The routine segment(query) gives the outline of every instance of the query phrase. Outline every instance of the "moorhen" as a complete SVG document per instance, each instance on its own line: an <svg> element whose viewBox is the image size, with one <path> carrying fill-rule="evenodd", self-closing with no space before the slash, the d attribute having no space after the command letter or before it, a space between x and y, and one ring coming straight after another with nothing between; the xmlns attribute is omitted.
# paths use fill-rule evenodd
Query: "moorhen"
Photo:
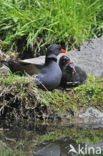
<svg viewBox="0 0 103 156"><path fill-rule="evenodd" d="M59 61L59 65L62 71L62 77L60 86L65 87L63 88L77 86L84 83L87 77L87 75L85 71L84 71L79 67L74 65L74 64L71 59L67 56L63 55L60 59Z"/></svg>
<svg viewBox="0 0 103 156"><path fill-rule="evenodd" d="M45 64L43 65L38 65L24 62L18 61L19 62L11 61L6 61L2 60L1 62L8 67L9 67L9 68L13 73L16 72L16 73L18 72L22 74L27 73L27 75L32 76L36 78L36 83L37 81L41 82L37 85L43 86L42 85L46 87L49 91L50 90L57 88L59 85L61 80L62 74L61 70L58 64L57 63L57 55L59 55L61 53L65 53L67 52L63 49L62 49L60 45L56 44L51 44L47 49L47 51L45 60ZM36 73L36 77L35 75Z"/></svg>

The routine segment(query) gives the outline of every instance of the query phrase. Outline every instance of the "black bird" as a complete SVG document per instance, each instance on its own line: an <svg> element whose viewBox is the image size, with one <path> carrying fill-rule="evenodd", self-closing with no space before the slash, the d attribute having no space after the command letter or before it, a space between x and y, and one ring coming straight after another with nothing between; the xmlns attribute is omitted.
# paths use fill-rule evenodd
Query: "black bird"
<svg viewBox="0 0 103 156"><path fill-rule="evenodd" d="M68 87L78 86L79 85L84 83L87 77L87 75L85 71L84 71L79 67L74 65L74 64L70 58L66 56L62 56L59 61L59 65L62 71L62 76L61 83L60 85L65 88Z"/></svg>
<svg viewBox="0 0 103 156"><path fill-rule="evenodd" d="M18 72L22 74L27 73L27 75L34 76L32 75L36 74L36 79L37 79L36 83L37 81L41 82L38 84L41 86L43 85L44 86L49 90L51 90L57 88L59 85L61 80L62 74L61 70L58 64L57 63L57 55L59 55L62 51L63 53L67 52L63 49L61 49L61 46L57 44L51 44L47 49L46 57L45 60L45 64L43 65L39 65L28 63L22 62L18 61L20 62L10 61L2 61L2 63L8 67L11 71L12 72L16 72L16 73Z"/></svg>

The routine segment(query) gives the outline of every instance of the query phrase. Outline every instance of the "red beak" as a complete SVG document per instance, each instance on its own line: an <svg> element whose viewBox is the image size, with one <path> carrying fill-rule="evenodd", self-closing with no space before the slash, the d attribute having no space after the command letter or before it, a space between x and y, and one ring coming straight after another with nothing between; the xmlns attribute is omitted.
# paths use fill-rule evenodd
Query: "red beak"
<svg viewBox="0 0 103 156"><path fill-rule="evenodd" d="M63 53L67 53L67 51L63 49L61 49L62 54Z"/></svg>
<svg viewBox="0 0 103 156"><path fill-rule="evenodd" d="M69 64L73 63L72 60L69 60L68 62Z"/></svg>
<svg viewBox="0 0 103 156"><path fill-rule="evenodd" d="M69 60L68 62L70 67L71 67L73 72L76 72L75 66L72 61L73 60Z"/></svg>
<svg viewBox="0 0 103 156"><path fill-rule="evenodd" d="M73 68L73 72L76 72L75 68Z"/></svg>

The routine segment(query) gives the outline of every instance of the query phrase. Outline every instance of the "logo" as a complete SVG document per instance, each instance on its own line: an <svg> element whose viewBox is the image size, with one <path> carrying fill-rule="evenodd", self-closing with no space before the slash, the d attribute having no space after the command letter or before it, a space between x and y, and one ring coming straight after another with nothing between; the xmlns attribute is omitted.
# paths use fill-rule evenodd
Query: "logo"
<svg viewBox="0 0 103 156"><path fill-rule="evenodd" d="M82 148L80 144L79 143L77 149L75 149L75 148L71 143L69 146L70 151L69 149L68 153L82 154L85 155L86 154L90 155L88 154L92 155L90 154L97 154L95 155L101 154L102 151L100 147L88 147L86 144L83 148L83 145Z"/></svg>
<svg viewBox="0 0 103 156"><path fill-rule="evenodd" d="M69 151L69 153L73 152L74 153L78 154L78 153L74 147L74 146L70 144L70 148L71 148Z"/></svg>

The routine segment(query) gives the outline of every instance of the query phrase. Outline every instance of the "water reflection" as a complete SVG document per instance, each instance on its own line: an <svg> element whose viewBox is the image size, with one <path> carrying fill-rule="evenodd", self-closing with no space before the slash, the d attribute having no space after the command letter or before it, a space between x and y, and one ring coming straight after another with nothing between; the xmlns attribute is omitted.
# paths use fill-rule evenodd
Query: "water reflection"
<svg viewBox="0 0 103 156"><path fill-rule="evenodd" d="M81 155L97 155L97 154L101 156L103 149L103 141L100 141L95 144L90 143L78 144L72 140L69 140L69 138L65 138L64 140L60 140L53 143L50 143L46 145L43 147L39 146L41 147L38 147L42 149L38 150L36 154L33 155L38 156L72 156L76 155L74 156Z"/></svg>
<svg viewBox="0 0 103 156"><path fill-rule="evenodd" d="M33 122L29 123L30 124L23 122L24 123L7 124L3 121L1 121L0 124L0 155L5 156L9 156L7 155L14 156L73 156L78 155L78 148L83 149L81 153L81 156L85 151L85 155L88 154L87 148L94 147L94 151L91 150L90 156L91 156L93 152L93 155L97 155L96 151L98 146L103 152L103 129L101 125L97 125L75 124L54 124L39 124L39 123L35 125ZM102 154L97 154L101 156L102 156ZM98 152L99 153L99 149Z"/></svg>

